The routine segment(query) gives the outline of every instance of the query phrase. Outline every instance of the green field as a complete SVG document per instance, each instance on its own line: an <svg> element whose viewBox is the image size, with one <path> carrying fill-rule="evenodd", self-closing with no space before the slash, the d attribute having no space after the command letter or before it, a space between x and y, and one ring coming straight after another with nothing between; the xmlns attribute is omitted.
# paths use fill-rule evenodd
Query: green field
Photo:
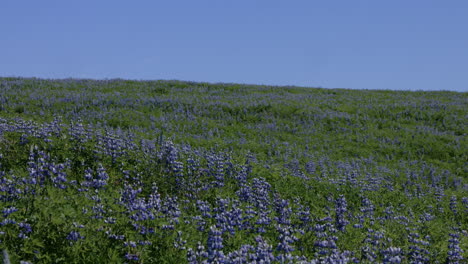
<svg viewBox="0 0 468 264"><path fill-rule="evenodd" d="M450 92L359 90L164 81L94 80L75 79L53 80L17 78L0 78L0 202L3 214L0 226L0 244L13 263L193 263L302 263L466 263L468 256L468 93Z"/></svg>

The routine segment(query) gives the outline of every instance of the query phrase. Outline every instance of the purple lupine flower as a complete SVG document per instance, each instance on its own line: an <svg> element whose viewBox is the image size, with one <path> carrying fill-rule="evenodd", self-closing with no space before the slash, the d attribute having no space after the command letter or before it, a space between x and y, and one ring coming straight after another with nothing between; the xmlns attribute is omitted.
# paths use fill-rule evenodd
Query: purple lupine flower
<svg viewBox="0 0 468 264"><path fill-rule="evenodd" d="M241 229L243 229L243 222L244 218L243 214L243 210L239 207L240 205L238 201L234 201L232 204L231 210L230 210L226 213L227 215L228 223L230 228L232 229L231 234L234 235L234 231L232 231L236 228Z"/></svg>
<svg viewBox="0 0 468 264"><path fill-rule="evenodd" d="M160 210L169 220L170 224L166 226L166 228L173 229L174 224L179 224L179 218L181 214L181 213L178 202L177 201L177 197L166 197L163 202Z"/></svg>
<svg viewBox="0 0 468 264"><path fill-rule="evenodd" d="M139 256L137 254L127 253L126 252L125 257L126 259L132 261L137 261L139 260Z"/></svg>
<svg viewBox="0 0 468 264"><path fill-rule="evenodd" d="M271 185L263 178L254 178L252 182L251 189L252 187L252 197L253 203L258 209L263 210L267 210L267 209L271 202L270 201Z"/></svg>
<svg viewBox="0 0 468 264"><path fill-rule="evenodd" d="M4 226L6 225L13 224L13 225L17 223L14 219L7 218L5 219L1 222L0 221L0 226Z"/></svg>
<svg viewBox="0 0 468 264"><path fill-rule="evenodd" d="M312 161L307 162L305 166L305 169L307 173L311 174L315 174L316 170L316 166L317 167L315 162L311 160Z"/></svg>
<svg viewBox="0 0 468 264"><path fill-rule="evenodd" d="M18 209L16 207L12 206L2 209L3 216L6 218L7 217L11 214L18 211Z"/></svg>
<svg viewBox="0 0 468 264"><path fill-rule="evenodd" d="M29 157L28 168L29 174L30 184L43 186L45 182L46 178L48 178L50 174L50 172L46 169L47 167L46 160L48 159L48 155L46 154L42 151L38 151L37 146L35 146L35 148L31 150Z"/></svg>
<svg viewBox="0 0 468 264"><path fill-rule="evenodd" d="M177 149L172 141L165 141L161 147L161 149L159 153L157 154L159 159L165 161L167 165L168 164L172 164L177 161L178 154L178 150Z"/></svg>
<svg viewBox="0 0 468 264"><path fill-rule="evenodd" d="M449 205L450 209L452 212L452 213L456 215L458 213L457 206L457 197L453 195L453 197L452 195L450 199L450 203Z"/></svg>
<svg viewBox="0 0 468 264"><path fill-rule="evenodd" d="M312 230L311 221L312 223L312 221L310 209L311 208L303 206L300 202L298 198L297 200L295 200L294 204L298 204L299 206L297 210L295 210L295 214L300 221L301 221L299 225L297 226L300 228L306 229L308 231Z"/></svg>
<svg viewBox="0 0 468 264"><path fill-rule="evenodd" d="M197 258L197 256L195 252L192 248L189 248L187 251L187 262L190 264L198 264L199 262Z"/></svg>
<svg viewBox="0 0 468 264"><path fill-rule="evenodd" d="M419 234L417 233L410 233L408 237L408 240L410 243L408 254L408 259L413 263L428 263L430 260L429 256L430 252L425 247L429 245L429 241L421 239ZM429 237L425 238L428 239Z"/></svg>
<svg viewBox="0 0 468 264"><path fill-rule="evenodd" d="M252 262L261 263L272 263L275 259L274 255L273 254L272 246L267 243L261 236L257 236L255 239L257 243L257 245L254 253L250 255L250 259Z"/></svg>
<svg viewBox="0 0 468 264"><path fill-rule="evenodd" d="M463 197L462 200L462 204L464 205L465 209L465 213L468 213L468 197Z"/></svg>
<svg viewBox="0 0 468 264"><path fill-rule="evenodd" d="M211 251L218 250L223 248L223 245L222 232L215 227L216 226L211 226L210 228L208 241L207 243L207 247L209 252Z"/></svg>
<svg viewBox="0 0 468 264"><path fill-rule="evenodd" d="M62 118L58 116L55 116L53 121L49 123L44 124L43 130L47 133L53 134L55 137L59 137L61 134L63 125L62 122Z"/></svg>
<svg viewBox="0 0 468 264"><path fill-rule="evenodd" d="M176 186L179 188L183 188L184 166L185 165L181 162L179 161L175 161L170 165L171 169L174 174L176 182Z"/></svg>
<svg viewBox="0 0 468 264"><path fill-rule="evenodd" d="M65 189L67 187L63 184L67 182L67 176L65 172L64 171L67 165L63 164L58 164L50 163L49 166L49 171L52 171L51 176L55 176L56 177L52 177L52 183L53 181L55 187L57 187L61 189Z"/></svg>
<svg viewBox="0 0 468 264"><path fill-rule="evenodd" d="M182 235L182 231L178 231L177 234L177 235L173 244L175 249L185 250L186 248L185 246L187 242L186 240L183 240Z"/></svg>
<svg viewBox="0 0 468 264"><path fill-rule="evenodd" d="M285 254L278 254L275 259L278 263L293 263L294 257L289 253Z"/></svg>
<svg viewBox="0 0 468 264"><path fill-rule="evenodd" d="M291 227L287 226L285 226L277 225L276 229L280 234L278 238L280 242L279 243L277 247L277 250L283 253L287 254L293 251L294 251L294 248L291 244L297 241L298 239L293 235L291 231Z"/></svg>
<svg viewBox="0 0 468 264"><path fill-rule="evenodd" d="M125 235L120 235L109 232L111 231L106 231L105 233L108 237L108 238L116 240L125 240L126 236L125 238Z"/></svg>
<svg viewBox="0 0 468 264"><path fill-rule="evenodd" d="M242 224L240 225L242 226L241 229L243 230L247 230L252 229L253 224L252 221L255 217L257 214L257 212L255 211L253 206L249 205L244 208Z"/></svg>
<svg viewBox="0 0 468 264"><path fill-rule="evenodd" d="M195 264L202 263L202 261L207 259L209 255L208 252L205 251L205 247L199 242L196 250L194 250L191 248L188 249L187 254L187 261L191 264Z"/></svg>
<svg viewBox="0 0 468 264"><path fill-rule="evenodd" d="M336 243L337 239L338 238L334 236L330 236L325 239L326 240L316 241L314 244L315 246L319 248L319 254L326 255L324 254L328 254L330 249L336 249L337 247Z"/></svg>
<svg viewBox="0 0 468 264"><path fill-rule="evenodd" d="M247 184L242 183L240 184L240 188L236 193L236 194L239 198L241 201L245 201L247 202L252 200L252 196L253 196L252 192L252 188Z"/></svg>
<svg viewBox="0 0 468 264"><path fill-rule="evenodd" d="M426 222L431 221L435 219L435 216L427 212L425 212L418 218L420 218L420 222L424 222L422 223Z"/></svg>
<svg viewBox="0 0 468 264"><path fill-rule="evenodd" d="M241 185L246 184L248 179L248 178L251 168L248 167L250 166L241 166L240 171L238 171L236 175L234 177L238 184Z"/></svg>
<svg viewBox="0 0 468 264"><path fill-rule="evenodd" d="M129 140L122 137L122 135L118 135L112 131L107 127L105 129L105 135L99 134L96 135L97 145L97 152L101 154L105 155L111 158L112 163L115 164L118 158L123 156L127 154L127 150L134 148L134 144L129 142ZM131 135L127 135L130 137L131 139Z"/></svg>
<svg viewBox="0 0 468 264"><path fill-rule="evenodd" d="M108 217L103 221L106 223L111 224L115 224L117 219L112 217Z"/></svg>
<svg viewBox="0 0 468 264"><path fill-rule="evenodd" d="M23 133L20 137L20 145L25 145L29 143L28 135L24 134Z"/></svg>
<svg viewBox="0 0 468 264"><path fill-rule="evenodd" d="M224 255L222 249L224 247L223 244L222 232L215 227L216 226L211 226L210 229L207 244L207 251L209 255L209 260L210 262L217 261L221 261L224 259Z"/></svg>
<svg viewBox="0 0 468 264"><path fill-rule="evenodd" d="M18 225L20 228L21 229L19 234L18 237L23 239L28 238L27 234L31 233L32 231L31 225L27 223L23 222L20 222Z"/></svg>
<svg viewBox="0 0 468 264"><path fill-rule="evenodd" d="M309 178L305 175L303 171L301 170L299 161L297 159L293 159L288 163L284 164L285 168L289 169L293 176L307 180L309 180Z"/></svg>
<svg viewBox="0 0 468 264"><path fill-rule="evenodd" d="M98 166L96 180L97 181L94 185L95 188L100 187L101 187L107 184L107 180L109 179L109 175L107 173L105 169L102 165L103 164L99 164Z"/></svg>
<svg viewBox="0 0 468 264"><path fill-rule="evenodd" d="M463 256L463 252L464 252L460 247L460 240L459 242L460 235L456 232L454 232L449 234L450 237L448 241L449 241L448 248L449 249L447 259L447 263L456 264L461 263L465 263L461 261L465 260L464 259Z"/></svg>
<svg viewBox="0 0 468 264"><path fill-rule="evenodd" d="M144 246L148 245L152 245L152 242L147 240L142 240L144 241L140 240L139 239L138 244Z"/></svg>
<svg viewBox="0 0 468 264"><path fill-rule="evenodd" d="M210 206L207 202L199 200L197 200L196 204L198 209L202 212L202 216L206 218L210 218L211 217L210 210L211 212Z"/></svg>
<svg viewBox="0 0 468 264"><path fill-rule="evenodd" d="M215 187L223 187L225 183L225 158L221 155L212 154L208 154L206 157L207 160L208 172L210 176L214 177L214 179L213 183Z"/></svg>
<svg viewBox="0 0 468 264"><path fill-rule="evenodd" d="M85 171L85 181L81 183L81 187L82 186L89 188L100 189L107 185L107 181L109 178L109 176L106 171L102 165L103 164L99 164L98 167L96 174L91 168L87 168ZM95 176L92 175L95 174ZM88 189L83 189L86 190Z"/></svg>
<svg viewBox="0 0 468 264"><path fill-rule="evenodd" d="M86 130L80 119L77 119L79 120L75 123L72 122L70 126L69 127L69 134L72 140L74 140L78 142L77 146L80 146L80 151L83 147L85 143L91 139L91 137L89 131L86 131Z"/></svg>
<svg viewBox="0 0 468 264"><path fill-rule="evenodd" d="M352 252L348 251L344 251L342 252L336 249L330 251L332 252L328 255L320 258L319 261L312 261L312 263L320 263L341 264L345 264L349 262L351 258Z"/></svg>
<svg viewBox="0 0 468 264"><path fill-rule="evenodd" d="M84 239L84 237L77 231L72 231L67 235L66 239L69 240L74 241L78 241L80 239Z"/></svg>
<svg viewBox="0 0 468 264"><path fill-rule="evenodd" d="M124 245L126 247L130 247L135 248L137 247L137 243L134 241L127 241L129 242L125 242Z"/></svg>
<svg viewBox="0 0 468 264"><path fill-rule="evenodd" d="M274 219L276 220L278 224L290 225L291 223L290 217L292 213L292 209L289 206L289 201L282 199L275 199L275 207L276 215L277 215Z"/></svg>
<svg viewBox="0 0 468 264"><path fill-rule="evenodd" d="M91 207L93 213L94 213L91 217L94 219L103 219L106 212L103 204L101 203L99 203L100 201Z"/></svg>
<svg viewBox="0 0 468 264"><path fill-rule="evenodd" d="M404 258L404 254L401 248L395 247L390 247L382 251L383 257L384 255L383 263L386 264L398 264L402 262Z"/></svg>
<svg viewBox="0 0 468 264"><path fill-rule="evenodd" d="M362 254L365 259L371 262L375 262L378 258L378 254L386 247L385 237L383 232L376 231L372 229L368 229L367 232L367 236L361 249Z"/></svg>
<svg viewBox="0 0 468 264"><path fill-rule="evenodd" d="M344 195L340 195L340 196L335 202L335 209L336 215L335 219L335 224L338 230L344 232L346 231L346 227L349 223L349 221L345 219L345 214L347 211L347 203L345 198Z"/></svg>
<svg viewBox="0 0 468 264"><path fill-rule="evenodd" d="M249 263L249 257L255 249L253 246L249 245L242 245L239 249L229 253L226 257L226 262L229 263Z"/></svg>
<svg viewBox="0 0 468 264"><path fill-rule="evenodd" d="M440 186L436 186L434 195L436 199L438 206L437 208L439 212L443 213L444 212L444 208L442 206L442 200L444 196L447 196L444 193L444 188Z"/></svg>
<svg viewBox="0 0 468 264"><path fill-rule="evenodd" d="M188 173L192 174L192 175L199 171L200 167L200 161L194 157L193 156L189 156L186 161L187 167L187 169Z"/></svg>
<svg viewBox="0 0 468 264"><path fill-rule="evenodd" d="M266 231L265 227L269 227L272 221L269 215L269 212L267 211L260 211L258 215L258 218L256 222L254 223L257 225L259 225L257 229L257 232L261 233L265 233Z"/></svg>
<svg viewBox="0 0 468 264"><path fill-rule="evenodd" d="M142 189L141 188L135 189L130 185L129 184L125 184L123 190L121 191L121 195L120 202L124 205L128 207L137 199L137 195L142 192Z"/></svg>
<svg viewBox="0 0 468 264"><path fill-rule="evenodd" d="M361 202L362 206L360 209L364 216L365 217L372 219L373 219L375 208L375 207L371 201L366 197L364 197Z"/></svg>
<svg viewBox="0 0 468 264"><path fill-rule="evenodd" d="M203 218L199 215L195 216L193 216L192 219L195 223L197 227L197 230L201 232L205 231L205 226L207 222L203 220Z"/></svg>
<svg viewBox="0 0 468 264"><path fill-rule="evenodd" d="M24 222L20 222L18 225L21 229L22 227L22 231L26 233L30 233L32 232L32 228L30 224Z"/></svg>
<svg viewBox="0 0 468 264"><path fill-rule="evenodd" d="M28 180L18 178L14 176L13 175L12 179L8 179L4 176L5 174L6 173L0 171L0 201L2 201L6 202L15 200L20 198L21 193L29 192L28 186L24 182ZM25 185L27 186L23 189L21 187Z"/></svg>
<svg viewBox="0 0 468 264"><path fill-rule="evenodd" d="M29 177L28 183L34 185L44 186L45 182L52 179L54 186L64 190L67 187L63 184L67 181L67 174L63 171L71 166L69 162L62 164L56 164L50 161L50 156L43 151L38 150L36 145L30 152L28 165Z"/></svg>

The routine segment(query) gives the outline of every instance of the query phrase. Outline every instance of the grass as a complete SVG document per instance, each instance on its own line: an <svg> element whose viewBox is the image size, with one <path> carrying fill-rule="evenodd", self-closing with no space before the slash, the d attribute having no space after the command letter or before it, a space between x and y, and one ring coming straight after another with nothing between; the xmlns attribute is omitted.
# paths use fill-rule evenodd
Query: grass
<svg viewBox="0 0 468 264"><path fill-rule="evenodd" d="M54 263L139 263L232 262L236 255L246 263L271 257L278 262L282 260L331 262L338 257L345 262L404 262L454 263L468 259L468 208L467 125L468 93L444 92L381 91L202 83L175 81L86 80L80 79L51 80L0 77L0 200L3 216L0 228L0 246L8 251L13 262ZM323 246L324 240L337 246Z"/></svg>

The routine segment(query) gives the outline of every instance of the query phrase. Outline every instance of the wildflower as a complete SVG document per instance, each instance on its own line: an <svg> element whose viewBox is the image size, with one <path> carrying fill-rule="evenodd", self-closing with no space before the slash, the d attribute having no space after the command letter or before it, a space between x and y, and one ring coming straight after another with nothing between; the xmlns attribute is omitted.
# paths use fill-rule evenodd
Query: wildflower
<svg viewBox="0 0 468 264"><path fill-rule="evenodd" d="M66 238L67 240L76 241L80 239L84 239L84 238L79 232L75 231L71 231L67 236Z"/></svg>

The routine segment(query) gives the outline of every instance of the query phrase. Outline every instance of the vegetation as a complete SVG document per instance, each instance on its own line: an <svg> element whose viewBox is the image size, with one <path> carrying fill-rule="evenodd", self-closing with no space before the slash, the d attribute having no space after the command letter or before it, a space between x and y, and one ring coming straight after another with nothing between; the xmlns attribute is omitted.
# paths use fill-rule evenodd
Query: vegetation
<svg viewBox="0 0 468 264"><path fill-rule="evenodd" d="M2 210L0 225L0 248L6 249L13 263L259 263L391 263L462 263L468 259L468 188L467 139L468 93L352 90L167 81L91 80L76 79L56 80L16 78L0 78L0 203Z"/></svg>

